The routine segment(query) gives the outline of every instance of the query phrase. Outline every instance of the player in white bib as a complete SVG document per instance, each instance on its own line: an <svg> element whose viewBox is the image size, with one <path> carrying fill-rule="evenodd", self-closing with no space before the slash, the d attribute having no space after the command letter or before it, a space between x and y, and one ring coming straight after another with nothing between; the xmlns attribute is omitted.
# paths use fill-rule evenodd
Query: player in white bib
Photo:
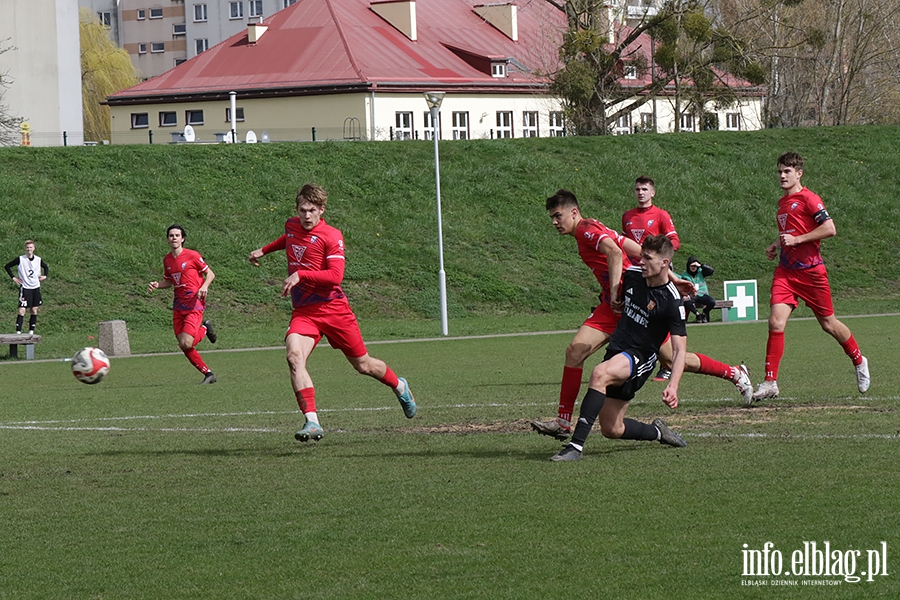
<svg viewBox="0 0 900 600"><path fill-rule="evenodd" d="M5 265L6 272L19 288L18 299L18 310L16 322L16 333L22 333L25 313L30 310L29 333L33 335L37 321L38 308L42 305L41 284L49 275L49 267L39 256L35 255L35 243L31 240L27 240L24 245L25 253ZM14 267L18 270L13 272Z"/></svg>

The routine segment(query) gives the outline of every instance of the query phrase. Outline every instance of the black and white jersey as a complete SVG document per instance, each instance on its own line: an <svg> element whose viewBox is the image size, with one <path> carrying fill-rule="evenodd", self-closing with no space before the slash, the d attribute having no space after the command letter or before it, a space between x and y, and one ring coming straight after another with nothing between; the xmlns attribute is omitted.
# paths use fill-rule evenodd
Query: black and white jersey
<svg viewBox="0 0 900 600"><path fill-rule="evenodd" d="M624 306L622 316L610 340L610 349L621 351L635 350L646 356L656 353L669 334L686 337L685 313L681 295L671 282L659 287L649 287L642 275L640 267L630 267L624 273L622 287L624 294Z"/></svg>
<svg viewBox="0 0 900 600"><path fill-rule="evenodd" d="M35 255L30 259L24 254L4 265L9 277L14 277L12 270L13 266L17 268L17 276L22 282L22 289L36 289L40 287L40 281L39 276L42 274L46 276L49 274L49 269L39 256Z"/></svg>

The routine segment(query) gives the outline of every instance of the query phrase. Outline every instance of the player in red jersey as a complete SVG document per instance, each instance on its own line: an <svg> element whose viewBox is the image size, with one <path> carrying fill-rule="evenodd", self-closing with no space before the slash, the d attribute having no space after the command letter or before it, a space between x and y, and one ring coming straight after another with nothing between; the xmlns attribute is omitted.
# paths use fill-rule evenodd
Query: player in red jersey
<svg viewBox="0 0 900 600"><path fill-rule="evenodd" d="M622 228L623 234L633 240L639 245L643 244L643 239L652 235L665 235L670 241L677 252L680 247L680 241L672 219L668 212L654 205L653 200L656 194L654 180L646 176L639 176L635 182L634 193L638 206L625 212L622 218Z"/></svg>
<svg viewBox="0 0 900 600"><path fill-rule="evenodd" d="M151 281L148 286L148 293L158 289L174 288L173 313L173 326L179 347L192 365L205 375L200 384L216 383L216 377L206 364L196 349L196 345L206 336L212 344L216 342L216 334L210 321L203 318L209 286L216 276L198 252L184 247L186 235L183 227L175 223L167 229L167 239L172 251L164 257L164 279L160 281Z"/></svg>
<svg viewBox="0 0 900 600"><path fill-rule="evenodd" d="M777 381L779 367L784 351L784 332L787 321L801 298L811 309L823 330L834 338L850 358L855 367L859 392L864 393L869 389L870 381L867 359L862 355L850 329L836 318L826 269L820 251L820 240L836 236L836 227L820 197L802 185L801 179L803 172L803 159L798 153L788 152L780 156L777 163L780 185L784 193L778 204L776 219L779 232L779 238L766 249L767 259L773 260L780 255L779 263L774 272L770 301L769 331L766 350L765 379L758 387L753 396L754 400L777 397L779 393Z"/></svg>
<svg viewBox="0 0 900 600"><path fill-rule="evenodd" d="M285 340L292 387L298 404L307 421L294 437L300 441L319 440L325 435L316 415L315 388L306 367L308 358L322 337L326 337L333 348L340 349L359 373L375 378L392 389L397 397L407 418L415 416L416 405L407 381L399 377L384 362L369 355L361 335L357 320L341 287L345 269L344 245L341 231L329 225L322 218L327 202L327 192L319 186L306 184L298 192L296 200L297 215L287 220L284 234L269 244L250 253L249 261L256 266L264 255L277 250L286 250L289 277L284 281L282 295L291 295L293 310Z"/></svg>
<svg viewBox="0 0 900 600"><path fill-rule="evenodd" d="M675 251L680 250L680 241L672 219L668 212L654 205L653 200L656 194L655 183L650 177L641 175L635 179L634 193L638 206L625 212L622 218L622 229L625 236L635 241L638 245L642 244L644 239L652 235L665 235L671 242ZM671 343L667 340L660 349L660 368L653 381L667 381L671 373L672 349Z"/></svg>
<svg viewBox="0 0 900 600"><path fill-rule="evenodd" d="M641 246L594 219L582 217L576 196L568 190L560 189L555 195L547 199L545 206L555 227L561 235L572 235L576 240L580 257L593 273L601 287L600 303L580 327L566 351L559 401L557 418L549 421L531 421L531 428L539 433L563 440L571 434L571 419L582 382L584 362L609 341L621 317L622 299L620 288L623 270L631 265L629 256L640 257ZM686 357L686 369L691 372L706 372L735 382L747 402L752 392L752 385L744 366L732 367L703 355L688 353ZM686 289L694 290L691 282L683 282L673 273L669 274L671 280L680 284Z"/></svg>

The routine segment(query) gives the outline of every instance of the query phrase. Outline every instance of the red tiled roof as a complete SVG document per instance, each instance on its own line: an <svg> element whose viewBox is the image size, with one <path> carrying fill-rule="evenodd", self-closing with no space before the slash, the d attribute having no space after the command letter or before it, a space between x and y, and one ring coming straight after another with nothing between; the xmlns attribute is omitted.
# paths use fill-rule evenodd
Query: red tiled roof
<svg viewBox="0 0 900 600"><path fill-rule="evenodd" d="M356 89L422 90L427 88L494 91L515 88L535 89L545 86L547 81L541 74L557 68L558 49L565 26L565 16L545 1L518 1L518 41L514 42L471 10L484 0L417 0L417 41L412 41L370 9L371 0L300 0L294 5L276 13L263 24L269 27L256 44L249 44L246 30L157 77L110 96L110 104L141 100L218 95L234 90L245 95L282 95ZM489 61L493 56L511 59L507 78L495 78L464 60L456 49L479 55Z"/></svg>

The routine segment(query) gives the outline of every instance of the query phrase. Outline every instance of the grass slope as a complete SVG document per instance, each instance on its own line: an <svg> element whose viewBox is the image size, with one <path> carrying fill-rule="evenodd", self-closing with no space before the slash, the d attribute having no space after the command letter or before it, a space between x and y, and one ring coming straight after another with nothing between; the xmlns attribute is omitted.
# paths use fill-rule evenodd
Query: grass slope
<svg viewBox="0 0 900 600"><path fill-rule="evenodd" d="M0 159L0 247L5 262L21 253L23 239L32 238L51 267L40 328L48 337L38 354L61 357L89 340L100 320L126 319L135 352L172 348L168 292L147 296L145 283L160 276L166 226L177 221L187 228L188 246L199 249L217 274L208 314L220 323L226 347L279 344L288 306L277 294L285 268L282 256L270 256L259 270L246 263L247 252L279 236L284 219L292 214L295 191L303 182L316 181L331 191L326 219L343 230L348 250L346 286L368 336L388 337L434 334L438 315L436 219L432 146L426 142L188 146L178 145L1 149ZM658 181L657 203L672 213L684 244L675 261L679 269L690 253L716 266L719 279L759 278L764 300L773 265L764 259L763 249L775 236L773 209L779 193L773 170L778 153L792 148L808 158L804 182L823 196L838 226L838 237L823 244L839 307L858 312L884 312L897 300L900 269L895 260L900 183L894 174L900 128L857 127L747 132L451 142L441 144L444 238L450 314L454 333L479 332L482 316L498 317L506 330L554 327L562 320L571 328L594 298L597 286L578 258L571 239L559 237L549 224L542 201L560 187L572 189L582 200L584 213L619 229L622 212L633 205L632 182L637 174L649 174ZM10 285L8 329L12 328L13 292Z"/></svg>

